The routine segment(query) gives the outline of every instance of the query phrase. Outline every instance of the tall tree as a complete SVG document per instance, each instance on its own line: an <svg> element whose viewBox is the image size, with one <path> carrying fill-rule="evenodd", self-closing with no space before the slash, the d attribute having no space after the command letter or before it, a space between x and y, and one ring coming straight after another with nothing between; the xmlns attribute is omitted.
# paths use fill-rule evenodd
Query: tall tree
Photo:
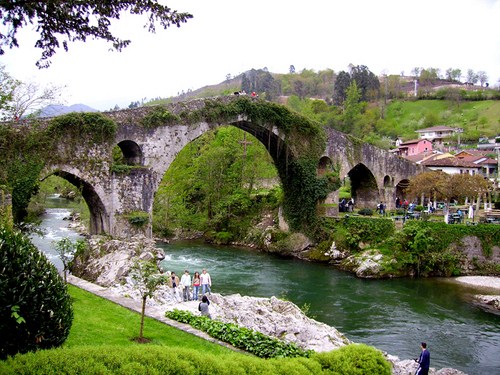
<svg viewBox="0 0 500 375"><path fill-rule="evenodd" d="M337 76L335 81L334 88L333 99L335 103L339 105L343 103L346 98L347 90L351 83L351 78L350 74L342 70Z"/></svg>
<svg viewBox="0 0 500 375"><path fill-rule="evenodd" d="M363 65L359 65L351 68L351 79L356 81L357 86L361 91L361 100L366 101L377 98L380 91L380 82L375 74L369 70L367 66Z"/></svg>
<svg viewBox="0 0 500 375"><path fill-rule="evenodd" d="M344 108L342 116L342 131L348 133L352 133L353 128L356 122L359 118L361 114L361 109L362 107L360 103L361 97L361 90L359 89L355 80L353 80L347 90L346 96L346 100L344 102Z"/></svg>
<svg viewBox="0 0 500 375"><path fill-rule="evenodd" d="M66 52L68 48L68 42L81 41L85 42L88 37L103 40L112 43L113 48L119 51L130 44L131 40L123 40L113 34L110 29L111 20L118 20L123 12L128 12L135 15L145 13L148 17L145 27L153 34L156 30L156 22L165 29L173 25L179 26L193 16L188 13L179 13L164 5L159 4L157 0L94 0L90 1L72 0L19 1L5 0L0 0L0 17L7 28L7 32L0 32L0 55L5 53L5 45L10 48L19 47L17 32L28 24L33 24L40 37L34 45L42 50L41 59L35 64L40 68L49 67L50 59L61 45Z"/></svg>

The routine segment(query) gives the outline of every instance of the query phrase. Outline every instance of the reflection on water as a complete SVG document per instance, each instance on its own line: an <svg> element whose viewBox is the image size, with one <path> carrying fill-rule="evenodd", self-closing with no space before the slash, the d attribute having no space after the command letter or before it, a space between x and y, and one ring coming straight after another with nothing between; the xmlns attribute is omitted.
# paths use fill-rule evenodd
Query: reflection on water
<svg viewBox="0 0 500 375"><path fill-rule="evenodd" d="M500 374L500 320L498 316L487 313L465 302L466 289L439 279L410 279L372 280L360 279L325 265L305 262L294 259L287 259L246 249L219 247L193 241L158 245L166 251L166 257L162 264L166 270L172 270L181 274L186 268L192 273L206 268L211 275L213 284L212 290L224 294L238 293L245 295L268 297L273 296L285 297L299 306L310 304L310 314L320 321L337 328L351 340L368 344L404 359L415 358L419 353L420 341L427 341L432 355L431 365L438 368L451 367L459 369L469 374Z"/></svg>

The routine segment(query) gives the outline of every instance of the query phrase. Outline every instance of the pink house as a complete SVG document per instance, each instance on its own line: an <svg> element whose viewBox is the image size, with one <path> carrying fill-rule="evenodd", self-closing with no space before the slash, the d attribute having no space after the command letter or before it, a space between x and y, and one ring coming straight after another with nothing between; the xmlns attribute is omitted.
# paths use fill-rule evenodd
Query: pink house
<svg viewBox="0 0 500 375"><path fill-rule="evenodd" d="M419 139L415 140L412 140L401 143L398 147L398 154L402 156L410 156L419 154L424 153L431 153L433 149L432 144L429 140L425 139Z"/></svg>

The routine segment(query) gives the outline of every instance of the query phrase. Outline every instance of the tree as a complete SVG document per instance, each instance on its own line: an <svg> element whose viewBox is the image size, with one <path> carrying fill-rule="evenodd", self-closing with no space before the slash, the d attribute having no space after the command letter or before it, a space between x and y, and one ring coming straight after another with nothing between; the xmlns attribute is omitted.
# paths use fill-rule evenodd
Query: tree
<svg viewBox="0 0 500 375"><path fill-rule="evenodd" d="M459 69L448 68L445 73L446 79L452 81L459 81L461 77L461 70Z"/></svg>
<svg viewBox="0 0 500 375"><path fill-rule="evenodd" d="M146 303L147 297L151 298L159 285L165 282L165 278L158 273L158 268L153 258L152 260L137 260L132 267L131 272L132 279L136 282L136 286L138 289L142 299L141 320L139 338L138 337L139 342L145 342L143 335L144 322Z"/></svg>
<svg viewBox="0 0 500 375"><path fill-rule="evenodd" d="M422 69L421 67L414 67L411 71L412 74L415 79L419 78L420 77L420 73Z"/></svg>
<svg viewBox="0 0 500 375"><path fill-rule="evenodd" d="M447 182L449 177L446 173L439 171L432 171L428 172L425 172L418 175L411 179L407 191L410 196L415 198L419 198L423 195L429 197L435 202L440 199L449 198L450 196L448 189L448 184Z"/></svg>
<svg viewBox="0 0 500 375"><path fill-rule="evenodd" d="M63 270L64 282L67 283L67 271L70 269L71 263L73 260L76 252L80 249L84 248L85 244L83 240L73 242L67 237L65 237L55 243L55 249L59 256L59 257L63 264Z"/></svg>
<svg viewBox="0 0 500 375"><path fill-rule="evenodd" d="M35 64L40 68L47 68L50 64L50 59L61 45L66 52L68 48L68 42L81 41L85 42L88 37L103 40L110 42L115 50L120 51L130 44L131 40L122 40L110 32L111 20L119 19L122 12L127 11L131 14L147 14L148 20L145 26L149 32L156 33L156 22L165 29L173 25L179 26L194 16L188 13L179 13L166 6L159 4L157 0L94 0L90 1L68 0L63 2L58 0L34 1L22 1L0 0L0 17L8 28L6 33L0 32L0 55L5 53L4 45L10 48L19 47L17 32L28 24L34 25L40 37L34 45L42 50L41 59Z"/></svg>
<svg viewBox="0 0 500 375"><path fill-rule="evenodd" d="M468 83L475 84L478 80L478 76L472 69L468 69L466 78Z"/></svg>
<svg viewBox="0 0 500 375"><path fill-rule="evenodd" d="M477 74L478 79L482 87L488 80L488 76L486 72L484 71L478 71Z"/></svg>
<svg viewBox="0 0 500 375"><path fill-rule="evenodd" d="M346 97L347 91L351 83L351 78L350 74L342 70L337 76L335 81L334 88L333 99L336 104L341 104L345 101Z"/></svg>
<svg viewBox="0 0 500 375"><path fill-rule="evenodd" d="M379 93L380 89L380 82L375 74L369 70L367 66L363 65L359 65L351 68L351 79L356 81L357 86L361 92L361 101L368 101L377 97Z"/></svg>
<svg viewBox="0 0 500 375"><path fill-rule="evenodd" d="M63 87L51 85L47 87L42 87L34 82L22 82L12 77L5 71L5 67L0 65L0 119L7 120L19 119L27 114L35 112L50 104L55 104L60 102L60 98L62 94Z"/></svg>
<svg viewBox="0 0 500 375"><path fill-rule="evenodd" d="M362 105L360 104L361 96L361 91L358 87L356 82L354 79L347 90L346 99L344 102L344 110L342 116L342 131L348 133L352 133L353 128L356 122L360 118Z"/></svg>

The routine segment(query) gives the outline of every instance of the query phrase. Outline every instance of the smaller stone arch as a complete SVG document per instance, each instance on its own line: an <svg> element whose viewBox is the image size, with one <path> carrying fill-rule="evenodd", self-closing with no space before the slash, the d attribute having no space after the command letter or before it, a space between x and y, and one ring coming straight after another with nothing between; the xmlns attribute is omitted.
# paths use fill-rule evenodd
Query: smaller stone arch
<svg viewBox="0 0 500 375"><path fill-rule="evenodd" d="M109 215L105 207L103 202L92 185L74 174L64 171L58 170L51 174L53 174L66 180L79 189L89 209L90 215L90 226L89 230L90 234L96 234L109 233L110 226L109 221Z"/></svg>
<svg viewBox="0 0 500 375"><path fill-rule="evenodd" d="M331 172L333 164L331 159L327 156L324 156L319 160L317 172L318 176L321 176L329 172Z"/></svg>
<svg viewBox="0 0 500 375"><path fill-rule="evenodd" d="M360 163L350 170L348 173L351 183L351 195L354 199L357 208L361 208L368 207L366 208L376 207L379 200L379 192L377 182L375 177L373 174L364 164Z"/></svg>
<svg viewBox="0 0 500 375"><path fill-rule="evenodd" d="M386 175L384 177L383 184L384 188L392 187L393 185L393 178L390 177L392 176Z"/></svg>
<svg viewBox="0 0 500 375"><path fill-rule="evenodd" d="M135 142L131 140L123 140L116 145L121 149L122 155L122 160L128 165L143 165L144 161L143 153L141 147Z"/></svg>
<svg viewBox="0 0 500 375"><path fill-rule="evenodd" d="M404 200L405 196L405 192L407 188L408 188L410 183L409 179L401 179L396 186L396 197L401 199Z"/></svg>

